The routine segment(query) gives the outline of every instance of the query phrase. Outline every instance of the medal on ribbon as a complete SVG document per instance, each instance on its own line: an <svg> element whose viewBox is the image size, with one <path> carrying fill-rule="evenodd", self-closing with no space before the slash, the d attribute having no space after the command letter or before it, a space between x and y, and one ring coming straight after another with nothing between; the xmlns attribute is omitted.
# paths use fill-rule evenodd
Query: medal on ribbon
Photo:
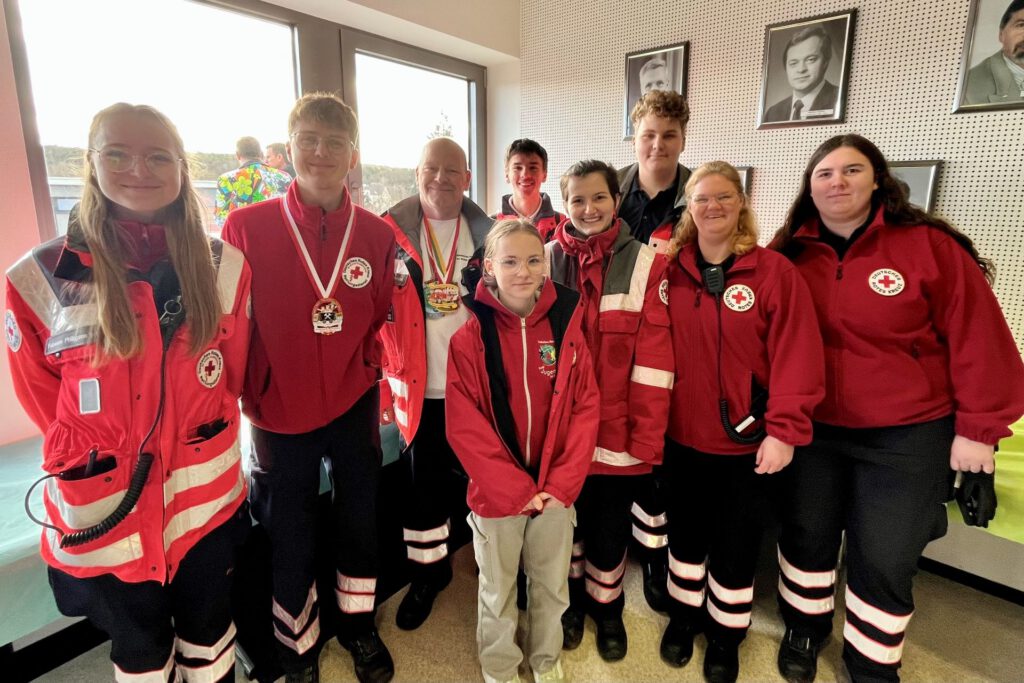
<svg viewBox="0 0 1024 683"><path fill-rule="evenodd" d="M350 206L350 212L336 262L335 262L330 280L326 288L322 283L288 206L287 197L281 200L281 206L289 224L292 238L297 250L303 257L307 275L320 297L316 302L312 310L312 327L315 334L330 335L341 331L343 323L343 311L340 303L334 295L339 283L339 276L341 265L347 254L355 214L354 206Z"/></svg>
<svg viewBox="0 0 1024 683"><path fill-rule="evenodd" d="M452 282L455 266L461 222L461 215L457 218L453 236L452 245L447 264L443 266L443 252L428 219L425 215L423 220L427 235L429 263L433 278L423 284L423 290L426 316L431 319L439 319L458 310L460 299L459 285Z"/></svg>

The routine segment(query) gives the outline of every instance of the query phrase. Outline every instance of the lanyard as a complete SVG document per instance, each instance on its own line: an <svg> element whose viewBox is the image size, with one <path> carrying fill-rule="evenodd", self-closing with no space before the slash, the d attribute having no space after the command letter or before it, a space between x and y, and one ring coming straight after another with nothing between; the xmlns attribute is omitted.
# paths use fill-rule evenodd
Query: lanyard
<svg viewBox="0 0 1024 683"><path fill-rule="evenodd" d="M430 257L429 261L434 281L439 279L439 274L443 274L443 283L448 284L452 282L460 232L461 214L456 220L451 251L449 257L447 267L442 266L443 253L428 218L424 214L423 222L426 229L428 248Z"/></svg>
<svg viewBox="0 0 1024 683"><path fill-rule="evenodd" d="M337 286L340 268L348 249L350 235L355 213L354 206L350 201L350 212L342 241L329 283L325 288L312 261L295 221L290 211L286 196L281 202L284 212L291 229L290 234L297 248L303 256L308 277L316 290L320 293L321 299L326 299L332 296Z"/></svg>

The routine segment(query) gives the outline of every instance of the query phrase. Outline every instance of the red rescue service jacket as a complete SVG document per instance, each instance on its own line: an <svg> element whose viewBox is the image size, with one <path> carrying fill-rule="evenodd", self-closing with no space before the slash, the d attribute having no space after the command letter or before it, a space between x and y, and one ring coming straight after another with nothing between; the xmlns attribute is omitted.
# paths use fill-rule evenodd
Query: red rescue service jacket
<svg viewBox="0 0 1024 683"><path fill-rule="evenodd" d="M381 354L377 333L389 313L392 291L392 266L395 250L394 238L381 219L353 203L347 191L339 208L332 212L302 202L297 183L292 183L286 196L237 209L229 214L222 238L243 251L253 270L253 334L242 404L246 415L260 428L282 434L304 434L332 422L351 408L379 379ZM294 244L290 226L282 209L286 201L322 283L327 286L337 259L351 210L355 211L349 242L333 296L341 306L342 331L331 335L316 334L312 328L312 311L320 296L307 274L304 258Z"/></svg>
<svg viewBox="0 0 1024 683"><path fill-rule="evenodd" d="M557 226L568 217L554 210L549 196L545 193L541 193L541 205L535 215L530 219L540 233L544 243L552 239ZM502 196L502 210L493 216L494 220L511 219L521 218L511 203L512 194Z"/></svg>
<svg viewBox="0 0 1024 683"><path fill-rule="evenodd" d="M667 302L666 259L630 236L628 226L621 220L602 234L585 238L567 220L560 225L553 241L546 245L549 273L555 281L581 293L586 339L593 358L601 394L601 423L591 474L645 474L662 461L670 395L675 380Z"/></svg>
<svg viewBox="0 0 1024 683"><path fill-rule="evenodd" d="M384 353L382 365L384 379L380 384L382 422L395 421L406 444L411 443L417 431L421 417L427 377L426 335L423 294L423 259L420 249L423 214L418 195L405 199L389 209L383 217L392 230L398 245L394 263L394 290L392 308L380 333ZM464 198L461 213L468 222L475 249L481 248L493 221L473 202ZM461 273L456 273L452 281L461 282Z"/></svg>
<svg viewBox="0 0 1024 683"><path fill-rule="evenodd" d="M110 469L83 479L48 478L43 494L47 522L67 533L89 527L106 518L124 497L143 441L157 413L160 398L161 336L152 288L146 280L130 279L127 293L142 334L142 352L129 360L112 359L94 367L97 312L89 291L92 258L81 242L70 236L38 246L8 270L6 328L14 388L24 409L44 433L42 468L54 476L87 464L91 452ZM245 499L246 487L240 463L238 399L242 386L249 333L248 312L250 273L240 251L217 240L212 241L222 315L217 336L197 355L190 354L187 322L175 333L166 354L163 416L144 450L156 456L138 502L128 516L110 532L82 545L61 549L57 532L44 529L40 552L48 564L78 578L112 574L124 582L171 581L188 551L209 532L229 519ZM162 227L125 223L121 227L163 247Z"/></svg>
<svg viewBox="0 0 1024 683"><path fill-rule="evenodd" d="M822 343L810 294L798 271L781 255L757 246L752 251L737 257L727 274L721 305L722 383L733 426L749 414L752 398L752 380L768 390L769 398L764 419L746 428L741 434L754 434L763 424L768 434L791 446L807 445L812 437L812 412L824 395L824 365ZM727 438L719 413L718 350L719 331L716 299L706 292L696 261L696 243L691 243L682 249L669 267L669 308L672 325L672 342L679 375L673 392L668 434L674 441L703 452L724 455L745 454L757 451L757 445L739 444Z"/></svg>
<svg viewBox="0 0 1024 683"><path fill-rule="evenodd" d="M852 244L841 261L833 248L819 240L819 222L812 221L796 231L792 260L809 285L820 320L826 354L827 390L825 399L815 413L815 420L831 425L860 428L916 424L954 414L956 434L990 445L1011 434L1009 426L1024 414L1024 364L992 290L969 253L948 234L928 225L904 226L887 225L881 208L865 232Z"/></svg>
<svg viewBox="0 0 1024 683"><path fill-rule="evenodd" d="M479 319L472 317L452 338L449 350L446 396L447 438L470 477L467 499L470 508L481 517L505 517L519 514L534 495L545 490L567 506L576 501L587 474L596 440L599 409L597 385L581 328L582 309L577 307L569 322L560 348L551 353L552 333L547 314L557 301L555 285L547 279L534 310L525 319L507 310L481 282L476 289L477 300L494 309L504 367L520 451L529 462L517 461L499 434L494 413ZM536 479L526 470L536 471Z"/></svg>

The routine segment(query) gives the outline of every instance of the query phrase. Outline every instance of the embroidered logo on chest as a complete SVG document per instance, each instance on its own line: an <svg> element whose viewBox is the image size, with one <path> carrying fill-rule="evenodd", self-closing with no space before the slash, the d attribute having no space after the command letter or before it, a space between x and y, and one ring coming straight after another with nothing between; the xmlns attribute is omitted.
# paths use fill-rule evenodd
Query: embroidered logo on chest
<svg viewBox="0 0 1024 683"><path fill-rule="evenodd" d="M889 297L894 296L902 292L905 287L905 281L902 275L898 272L891 269L884 268L876 270L869 276L868 281L870 288L878 294Z"/></svg>
<svg viewBox="0 0 1024 683"><path fill-rule="evenodd" d="M369 283L372 275L372 270L369 263L365 259L358 257L353 257L348 259L344 265L343 272L343 278L345 282L350 288L357 289L364 287Z"/></svg>
<svg viewBox="0 0 1024 683"><path fill-rule="evenodd" d="M745 285L739 284L734 284L726 289L723 296L724 302L729 309L738 312L745 312L749 310L753 307L755 300L755 295L752 289Z"/></svg>
<svg viewBox="0 0 1024 683"><path fill-rule="evenodd" d="M541 342L538 349L541 363L539 370L542 374L548 377L552 377L556 374L557 352L553 341Z"/></svg>
<svg viewBox="0 0 1024 683"><path fill-rule="evenodd" d="M668 294L669 288L669 283L667 279L663 279L659 286L659 297L663 304L667 306L669 302Z"/></svg>
<svg viewBox="0 0 1024 683"><path fill-rule="evenodd" d="M5 314L5 334L8 346L12 352L18 352L22 343L22 334L16 320L15 316L11 310L7 310Z"/></svg>
<svg viewBox="0 0 1024 683"><path fill-rule="evenodd" d="M223 372L223 367L224 363L222 354L217 349L211 349L204 353L201 357L196 367L197 376L201 384L207 388L212 389L218 384Z"/></svg>

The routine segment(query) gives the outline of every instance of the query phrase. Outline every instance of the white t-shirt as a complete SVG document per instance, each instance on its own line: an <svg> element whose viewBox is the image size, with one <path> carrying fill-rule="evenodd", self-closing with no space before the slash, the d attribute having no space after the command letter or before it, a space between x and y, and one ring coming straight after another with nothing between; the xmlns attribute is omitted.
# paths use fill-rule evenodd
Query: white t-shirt
<svg viewBox="0 0 1024 683"><path fill-rule="evenodd" d="M449 342L453 334L471 317L462 300L457 310L439 318L425 317L426 331L427 381L425 397L431 399L444 399L445 393ZM464 295L468 292L461 284L462 269L467 265L475 249L468 221L462 216L453 279L454 283L459 285L460 295ZM442 251L442 257L445 267L452 248L456 219L446 220L431 220L430 223ZM424 283L434 278L443 279L443 273L434 273L430 264L431 256L426 229L421 223L420 249L424 259L423 276Z"/></svg>

